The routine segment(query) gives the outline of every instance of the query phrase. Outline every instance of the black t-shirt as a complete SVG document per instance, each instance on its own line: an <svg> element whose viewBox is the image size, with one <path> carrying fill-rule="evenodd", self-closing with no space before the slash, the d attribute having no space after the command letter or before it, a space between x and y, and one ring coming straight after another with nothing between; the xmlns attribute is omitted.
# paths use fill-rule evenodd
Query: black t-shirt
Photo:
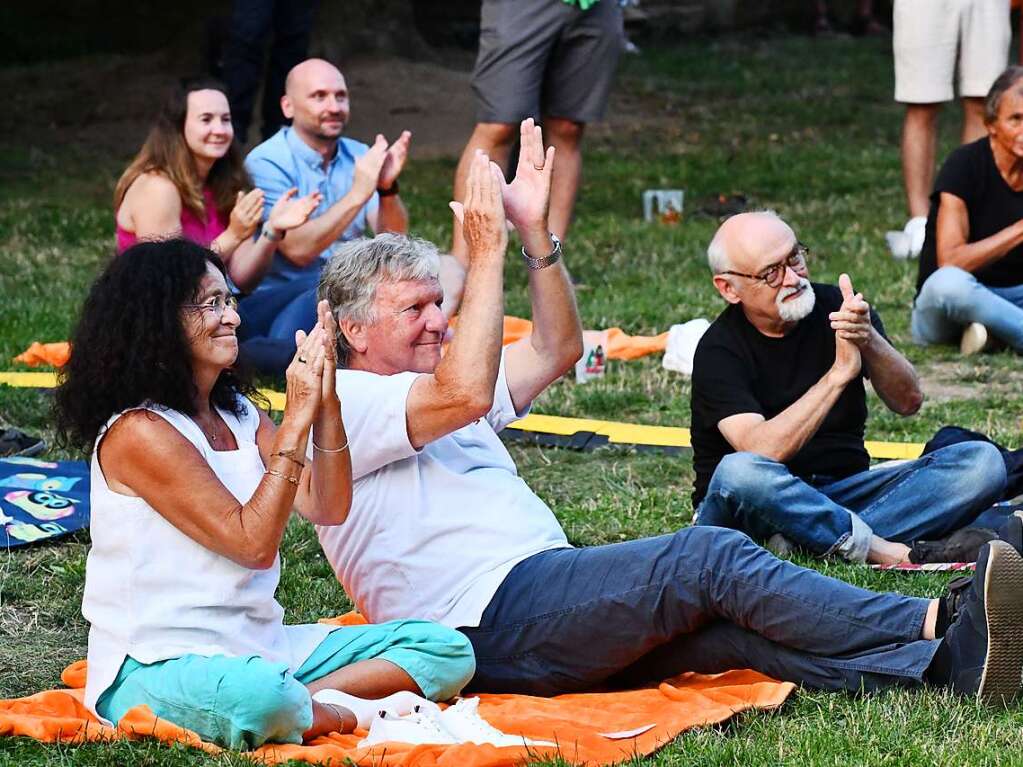
<svg viewBox="0 0 1023 767"><path fill-rule="evenodd" d="M743 413L759 413L769 421L804 395L832 367L835 357L835 336L827 316L842 305L841 291L835 286L812 283L816 298L814 310L782 338L766 337L751 324L739 304L728 305L700 340L695 354L691 403L691 436L696 476L693 498L693 509L702 501L715 468L725 455L735 452L716 426L724 418ZM862 440L867 412L862 374L849 383L816 432L786 465L794 475L805 478L815 475L841 478L866 469L870 461ZM871 323L884 336L883 324L871 308Z"/></svg>
<svg viewBox="0 0 1023 767"><path fill-rule="evenodd" d="M924 245L920 255L917 294L926 279L937 269L936 252L936 228L941 192L947 192L963 200L967 209L969 226L968 243L977 242L997 233L1023 217L1023 193L1012 190L998 171L988 137L959 147L950 154L939 172L932 195ZM1005 287L1023 284L1023 244L1010 251L1004 256L973 272L979 282L990 287Z"/></svg>

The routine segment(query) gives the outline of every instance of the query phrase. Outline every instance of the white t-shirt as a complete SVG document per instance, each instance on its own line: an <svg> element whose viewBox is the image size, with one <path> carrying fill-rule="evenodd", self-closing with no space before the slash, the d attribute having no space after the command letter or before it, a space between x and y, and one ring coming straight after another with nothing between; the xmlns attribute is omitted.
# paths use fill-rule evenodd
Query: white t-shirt
<svg viewBox="0 0 1023 767"><path fill-rule="evenodd" d="M351 451L354 481L352 510L342 526L317 526L320 543L341 583L366 618L374 623L397 619L429 619L451 627L475 627L500 584L515 564L541 551L569 546L563 531L549 507L523 481L496 432L525 414L516 413L505 377L503 354L493 404L487 416L415 451L409 440L406 424L406 400L417 373L409 372L386 376L355 370L337 370L337 386Z"/></svg>

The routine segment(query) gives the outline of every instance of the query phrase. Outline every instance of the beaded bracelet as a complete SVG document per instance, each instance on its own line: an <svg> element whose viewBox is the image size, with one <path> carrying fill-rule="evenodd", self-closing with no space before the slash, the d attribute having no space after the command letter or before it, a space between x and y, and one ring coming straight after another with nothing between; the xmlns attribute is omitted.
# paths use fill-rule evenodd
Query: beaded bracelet
<svg viewBox="0 0 1023 767"><path fill-rule="evenodd" d="M337 448L331 449L321 447L314 442L312 443L315 450L325 453L340 453L349 448L349 441L346 441L345 444Z"/></svg>
<svg viewBox="0 0 1023 767"><path fill-rule="evenodd" d="M298 479L287 475L281 472L271 469L266 469L264 473L282 478L292 484L297 486L299 483Z"/></svg>

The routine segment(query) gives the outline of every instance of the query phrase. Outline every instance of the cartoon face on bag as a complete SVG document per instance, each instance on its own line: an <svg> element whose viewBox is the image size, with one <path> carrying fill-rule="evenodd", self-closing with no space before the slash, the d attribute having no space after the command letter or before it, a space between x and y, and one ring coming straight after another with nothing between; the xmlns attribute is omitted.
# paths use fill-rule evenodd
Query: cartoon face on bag
<svg viewBox="0 0 1023 767"><path fill-rule="evenodd" d="M45 491L69 491L73 489L74 485L80 481L82 477L69 477L51 476L35 473L20 473L0 479L0 487L9 487L32 490Z"/></svg>
<svg viewBox="0 0 1023 767"><path fill-rule="evenodd" d="M19 490L5 494L4 500L39 520L54 520L72 515L75 510L74 500L46 491L33 491Z"/></svg>

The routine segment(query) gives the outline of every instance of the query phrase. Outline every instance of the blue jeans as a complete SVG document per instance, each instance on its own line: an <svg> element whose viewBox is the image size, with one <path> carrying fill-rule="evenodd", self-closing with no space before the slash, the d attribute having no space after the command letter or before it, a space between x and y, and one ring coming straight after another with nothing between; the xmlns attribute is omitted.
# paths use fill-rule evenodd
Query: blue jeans
<svg viewBox="0 0 1023 767"><path fill-rule="evenodd" d="M929 600L868 591L779 559L737 531L713 527L690 527L670 535L596 547L553 550L537 554L516 565L491 600L478 627L460 629L472 643L478 665L470 690L545 695L579 691L604 683L637 684L686 672L715 673L736 668L751 668L773 677L818 689L855 691L921 683L939 642L920 639Z"/></svg>
<svg viewBox="0 0 1023 767"><path fill-rule="evenodd" d="M299 279L259 289L241 300L238 309L241 319L238 334L240 342L240 357L243 364L265 373L281 373L286 369L295 353L294 333L299 329L309 332L316 325L316 312L318 279Z"/></svg>
<svg viewBox="0 0 1023 767"><path fill-rule="evenodd" d="M964 327L974 321L985 325L993 335L1018 352L1023 352L1023 285L1007 287L990 287L983 285L970 273L957 267L942 267L928 277L915 301L911 319L911 328L914 341L919 344L957 343Z"/></svg>
<svg viewBox="0 0 1023 767"><path fill-rule="evenodd" d="M939 538L967 525L1002 497L1006 481L1005 463L994 444L973 441L950 445L915 460L881 466L835 481L817 477L808 482L791 474L786 465L746 451L725 456L716 468L693 524L735 528L763 541L778 533L813 554L837 554L857 563L866 559L872 533L891 541L909 544L917 540Z"/></svg>

